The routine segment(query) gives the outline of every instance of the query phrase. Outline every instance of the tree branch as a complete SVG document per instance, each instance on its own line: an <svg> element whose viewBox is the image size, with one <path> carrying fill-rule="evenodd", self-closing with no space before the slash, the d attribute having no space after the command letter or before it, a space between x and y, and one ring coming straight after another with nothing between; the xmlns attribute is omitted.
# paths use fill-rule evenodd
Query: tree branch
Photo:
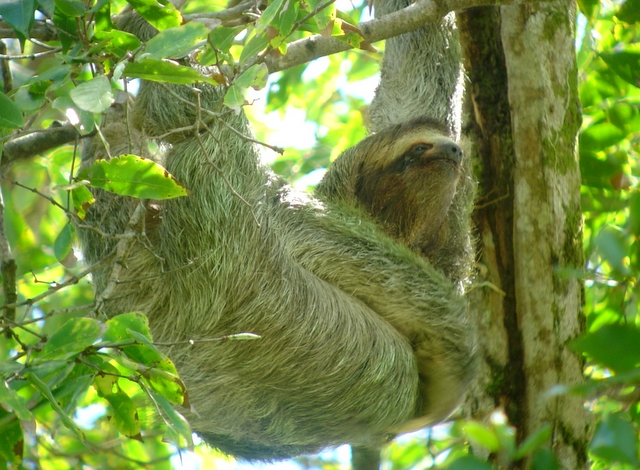
<svg viewBox="0 0 640 470"><path fill-rule="evenodd" d="M35 22L29 33L29 38L33 38L45 42L57 39L58 36L54 26L49 22L40 20ZM4 21L0 21L0 38L18 38L14 30L9 24Z"/></svg>
<svg viewBox="0 0 640 470"><path fill-rule="evenodd" d="M2 154L2 166L17 160L29 158L33 156L47 151L82 137L74 126L70 124L62 125L58 124L46 129L37 131L24 135L15 138L6 142Z"/></svg>
<svg viewBox="0 0 640 470"><path fill-rule="evenodd" d="M440 0L419 0L403 9L376 19L360 23L356 26L361 30L364 39L368 44L413 31L428 24L436 22L447 14L451 12L479 6L518 4L527 3L538 3L544 0L448 0L444 2ZM309 37L292 42L288 46L286 55L282 56L271 55L266 57L265 61L270 73L285 70L321 57L353 49L351 45L333 37L326 38L319 35Z"/></svg>

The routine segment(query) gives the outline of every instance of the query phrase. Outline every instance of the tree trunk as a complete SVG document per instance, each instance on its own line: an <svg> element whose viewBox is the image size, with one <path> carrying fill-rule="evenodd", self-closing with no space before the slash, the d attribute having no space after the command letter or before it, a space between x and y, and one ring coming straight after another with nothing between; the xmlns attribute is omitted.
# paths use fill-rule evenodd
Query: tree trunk
<svg viewBox="0 0 640 470"><path fill-rule="evenodd" d="M481 192L476 215L482 266L476 291L478 320L484 360L479 381L466 404L471 416L485 420L496 407L501 407L517 430L518 443L549 422L552 430L551 447L564 468L585 469L590 422L579 397L564 395L550 397L546 394L557 384L572 386L582 382L582 361L568 349L568 342L583 330L582 283L578 276L584 262L581 241L580 180L576 143L580 122L574 43L574 3L559 3L475 8L458 15L466 67L470 82L467 105L472 143L481 165ZM525 468L528 462L519 462L515 468Z"/></svg>

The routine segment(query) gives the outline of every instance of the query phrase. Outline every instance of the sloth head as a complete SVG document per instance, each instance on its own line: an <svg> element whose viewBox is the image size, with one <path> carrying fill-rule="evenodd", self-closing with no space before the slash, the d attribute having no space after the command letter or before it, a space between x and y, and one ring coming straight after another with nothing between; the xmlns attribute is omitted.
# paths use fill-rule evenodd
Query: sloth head
<svg viewBox="0 0 640 470"><path fill-rule="evenodd" d="M446 128L436 122L426 119L418 119L386 129L365 139L356 146L342 154L334 163L316 190L317 195L329 201L341 201L361 207L390 235L408 246L419 250L425 253L437 248L445 241L447 216L461 171L463 153L459 145L447 136Z"/></svg>

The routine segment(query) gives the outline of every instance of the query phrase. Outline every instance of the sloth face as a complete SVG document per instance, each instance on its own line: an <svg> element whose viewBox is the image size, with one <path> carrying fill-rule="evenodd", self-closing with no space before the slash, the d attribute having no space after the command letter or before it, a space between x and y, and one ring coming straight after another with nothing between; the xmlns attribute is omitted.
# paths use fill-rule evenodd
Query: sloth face
<svg viewBox="0 0 640 470"><path fill-rule="evenodd" d="M356 200L382 225L388 234L409 246L424 251L436 247L444 242L447 214L456 189L463 155L460 146L436 129L426 126L418 126L390 143L386 142L377 149L368 149L371 153L361 161L357 173L354 191Z"/></svg>

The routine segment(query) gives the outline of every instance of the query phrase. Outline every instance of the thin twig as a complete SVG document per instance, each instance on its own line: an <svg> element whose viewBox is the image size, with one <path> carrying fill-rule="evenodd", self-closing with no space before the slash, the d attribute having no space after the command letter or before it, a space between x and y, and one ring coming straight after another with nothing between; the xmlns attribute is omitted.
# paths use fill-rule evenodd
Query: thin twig
<svg viewBox="0 0 640 470"><path fill-rule="evenodd" d="M116 288L129 251L135 242L138 234L136 228L141 222L144 212L144 208L143 201L140 201L130 218L124 233L115 248L115 257L112 270L109 279L105 288L100 294L96 295L94 312L99 314L106 300L107 300Z"/></svg>
<svg viewBox="0 0 640 470"><path fill-rule="evenodd" d="M1 60L0 65L3 83L4 93L7 94L13 89L13 78L8 60ZM0 54L4 56L7 52L7 48L6 44L2 41L0 41Z"/></svg>

